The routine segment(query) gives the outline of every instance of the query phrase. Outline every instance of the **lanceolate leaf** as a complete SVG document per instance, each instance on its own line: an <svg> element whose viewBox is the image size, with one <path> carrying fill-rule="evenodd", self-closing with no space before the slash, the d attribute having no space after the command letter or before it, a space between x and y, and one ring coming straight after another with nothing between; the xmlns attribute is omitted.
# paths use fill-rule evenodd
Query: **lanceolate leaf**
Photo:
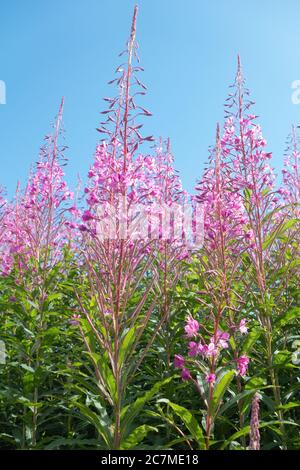
<svg viewBox="0 0 300 470"><path fill-rule="evenodd" d="M76 403L76 407L78 408L82 415L84 417L93 425L106 444L108 449L111 449L113 446L111 430L111 423L106 413L102 416L93 411L87 406L81 403Z"/></svg>
<svg viewBox="0 0 300 470"><path fill-rule="evenodd" d="M254 327L247 336L246 339L243 344L242 349L242 353L245 354L249 353L258 340L261 336L263 332L262 328L258 327Z"/></svg>
<svg viewBox="0 0 300 470"><path fill-rule="evenodd" d="M204 435L202 429L196 419L189 410L181 406L171 402L168 400L164 400L172 409L177 416L180 417L189 431L192 437L197 443L199 449L204 451L205 447L205 442Z"/></svg>
<svg viewBox="0 0 300 470"><path fill-rule="evenodd" d="M133 431L121 442L121 447L120 445L121 450L126 450L135 449L143 440L147 435L150 432L158 432L158 429L152 426L146 425L142 425L138 427Z"/></svg>
<svg viewBox="0 0 300 470"><path fill-rule="evenodd" d="M211 407L211 414L213 415L217 413L218 412L218 408L224 395L230 384L235 374L235 370L230 370L226 372L217 380L214 390Z"/></svg>
<svg viewBox="0 0 300 470"><path fill-rule="evenodd" d="M124 439L126 437L129 430L129 426L135 418L141 411L146 403L151 400L162 387L167 384L172 380L172 376L160 382L157 382L154 386L143 395L137 399L134 403L123 408L121 415L121 419L122 435Z"/></svg>

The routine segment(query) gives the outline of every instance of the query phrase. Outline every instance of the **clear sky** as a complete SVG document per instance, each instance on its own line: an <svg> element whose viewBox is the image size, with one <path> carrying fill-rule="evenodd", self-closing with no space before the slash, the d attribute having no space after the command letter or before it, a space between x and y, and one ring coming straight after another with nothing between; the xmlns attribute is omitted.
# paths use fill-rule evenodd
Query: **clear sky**
<svg viewBox="0 0 300 470"><path fill-rule="evenodd" d="M137 39L140 46L141 62L145 69L143 80L150 89L142 104L154 114L146 120L146 133L171 138L176 167L180 170L185 189L192 190L208 156L207 148L213 143L216 122L223 120L223 104L228 92L228 85L233 82L236 66L236 55L240 53L247 83L256 102L256 112L260 118L269 151L274 152L274 166L280 171L285 139L292 123L300 124L300 105L292 104L292 82L300 79L300 0L137 0L7 0L0 0L0 79L6 83L6 105L0 105L0 184L7 187L9 194L13 194L17 179L24 183L31 164L36 160L43 137L50 129L50 124L57 112L61 96L65 96L64 122L66 130L69 164L66 170L68 182L74 186L77 172L85 179L99 134L95 130L100 120L99 112L103 107L102 97L110 94L107 84L120 60L118 55L127 39L134 4L138 2L139 8Z"/></svg>

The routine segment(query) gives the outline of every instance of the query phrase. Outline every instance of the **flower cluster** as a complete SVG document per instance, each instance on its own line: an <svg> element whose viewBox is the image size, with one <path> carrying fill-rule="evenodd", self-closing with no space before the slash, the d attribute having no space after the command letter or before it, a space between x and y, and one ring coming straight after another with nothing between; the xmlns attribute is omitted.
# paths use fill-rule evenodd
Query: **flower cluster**
<svg viewBox="0 0 300 470"><path fill-rule="evenodd" d="M66 145L59 145L58 140L62 133L62 127L63 99L54 127L53 133L45 137L45 145L41 148L39 159L29 176L28 182L24 191L18 187L14 201L6 205L3 217L2 224L4 231L1 250L1 269L3 274L9 273L17 254L19 267L26 266L28 260L32 257L38 260L43 257L45 265L54 264L61 255L62 248L74 235L69 232L66 201L73 199L73 193L69 190L65 181L62 166L65 160L64 153Z"/></svg>
<svg viewBox="0 0 300 470"><path fill-rule="evenodd" d="M187 380L191 379L191 374L187 364L193 364L190 360L192 358L196 359L195 366L205 373L206 382L214 384L216 377L217 362L220 358L221 351L229 348L230 333L229 332L218 329L211 335L205 335L206 329L199 324L199 322L190 315L188 315L184 329L186 338L189 339L193 338L193 341L189 341L187 346L188 350L188 354L189 362L182 355L175 355L174 360L174 367L181 369L181 376L183 380ZM248 370L249 360L247 356L243 355L232 361L236 363L237 374L241 376L245 376ZM242 318L238 325L231 325L232 331L239 331L240 335L245 335L248 331L246 319ZM208 336L205 341L204 336Z"/></svg>

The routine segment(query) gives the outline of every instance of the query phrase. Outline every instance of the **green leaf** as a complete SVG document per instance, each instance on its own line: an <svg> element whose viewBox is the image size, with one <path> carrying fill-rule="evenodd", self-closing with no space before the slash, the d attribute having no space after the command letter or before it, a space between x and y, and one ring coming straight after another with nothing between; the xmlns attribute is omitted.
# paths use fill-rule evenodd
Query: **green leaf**
<svg viewBox="0 0 300 470"><path fill-rule="evenodd" d="M296 402L291 402L278 406L278 409L287 410L298 407L300 406L300 401Z"/></svg>
<svg viewBox="0 0 300 470"><path fill-rule="evenodd" d="M263 331L262 328L256 327L257 328L253 328L247 336L246 339L243 344L242 349L242 353L245 354L249 353L251 350L253 346L260 337L261 336Z"/></svg>
<svg viewBox="0 0 300 470"><path fill-rule="evenodd" d="M111 423L107 414L106 413L98 414L93 411L87 406L81 403L75 402L76 406L84 417L93 425L106 444L108 449L111 449L113 445L113 441L111 431Z"/></svg>
<svg viewBox="0 0 300 470"><path fill-rule="evenodd" d="M136 448L136 447L147 435L150 431L154 432L158 432L158 429L152 426L146 425L142 425L138 427L128 435L126 439L122 440L120 448L122 450L127 450Z"/></svg>
<svg viewBox="0 0 300 470"><path fill-rule="evenodd" d="M130 329L129 330L125 335L123 340L122 340L119 352L119 355L118 364L120 368L130 353L130 349L135 339L138 328L139 330L139 325L136 325Z"/></svg>
<svg viewBox="0 0 300 470"><path fill-rule="evenodd" d="M218 410L218 408L224 395L230 384L235 374L235 370L230 370L226 372L217 380L217 381L214 389L211 406L211 410L210 410L212 415L216 414Z"/></svg>
<svg viewBox="0 0 300 470"><path fill-rule="evenodd" d="M235 395L225 403L223 404L219 410L218 414L219 416L221 415L231 407L244 398L254 394L256 390L247 390Z"/></svg>
<svg viewBox="0 0 300 470"><path fill-rule="evenodd" d="M295 307L290 309L278 318L276 322L276 326L281 327L285 325L296 318L300 319L300 307Z"/></svg>
<svg viewBox="0 0 300 470"><path fill-rule="evenodd" d="M35 371L34 370L31 366L29 366L26 364L22 363L21 365L20 363L20 367L25 370L33 374L34 374Z"/></svg>
<svg viewBox="0 0 300 470"><path fill-rule="evenodd" d="M125 438L128 432L128 427L132 422L136 416L140 413L145 404L153 398L160 389L162 387L170 382L174 377L170 377L162 381L158 382L149 390L145 394L140 397L138 397L134 403L127 406L122 410L121 415L121 420L122 436Z"/></svg>
<svg viewBox="0 0 300 470"><path fill-rule="evenodd" d="M278 368L293 368L296 367L292 364L291 363L291 352L288 350L281 350L279 351L275 351L273 357L273 364Z"/></svg>
<svg viewBox="0 0 300 470"><path fill-rule="evenodd" d="M281 237L287 230L291 228L298 222L297 219L290 219L282 224L282 225L278 227L278 226L266 237L263 244L263 248L264 250L270 247L270 246L276 239Z"/></svg>
<svg viewBox="0 0 300 470"><path fill-rule="evenodd" d="M183 422L189 431L194 440L196 441L200 450L205 450L205 440L202 429L197 421L191 412L185 408L168 400L162 400L169 405L178 417L180 417Z"/></svg>
<svg viewBox="0 0 300 470"><path fill-rule="evenodd" d="M117 395L117 391L116 382L112 371L108 363L107 354L105 353L101 355L97 353L86 352L93 360L97 365L106 387L114 403L116 403L118 399Z"/></svg>
<svg viewBox="0 0 300 470"><path fill-rule="evenodd" d="M88 448L95 448L99 447L99 441L95 439L82 439L74 438L76 439L59 437L53 440L48 444L43 446L43 450L58 450L62 447L67 447L83 449Z"/></svg>

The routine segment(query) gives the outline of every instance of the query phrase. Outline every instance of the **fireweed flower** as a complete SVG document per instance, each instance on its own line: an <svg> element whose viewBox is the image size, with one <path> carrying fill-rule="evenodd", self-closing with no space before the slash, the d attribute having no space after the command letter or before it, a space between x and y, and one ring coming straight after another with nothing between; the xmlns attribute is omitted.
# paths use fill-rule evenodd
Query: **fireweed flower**
<svg viewBox="0 0 300 470"><path fill-rule="evenodd" d="M112 388L98 365L94 363L96 377L100 377L101 389L113 409L114 429L114 448L119 448L121 439L121 404L125 396L128 382L134 377L155 338L168 318L169 310L168 301L170 288L177 280L179 273L176 255L181 253L175 250L174 237L163 239L160 224L156 224L158 235L152 236L152 218L158 218L159 201L172 204L180 191L179 180L175 176L169 149L159 145L160 149L148 146L143 154L141 147L154 141L153 136L142 136L142 123L136 121L141 116L151 116L150 112L136 102L146 92L141 79L142 69L139 64L135 39L137 11L135 7L131 31L126 50L126 64L116 68L117 77L110 82L117 85L117 96L104 98L107 108L101 113L103 117L97 130L101 134L88 175L88 182L84 190L87 208L83 214L79 228L80 251L83 263L87 271L87 294L95 307L92 312L86 309L77 291L77 297L81 310L87 318L94 337L101 351L107 351L106 365L114 378L116 393L112 393ZM121 354L122 336L125 330L140 325L135 341L131 343L125 356ZM174 367L182 369L182 378L187 381L190 377L190 372L184 368L184 359L178 355L174 360ZM158 325L148 334L148 326L156 312L158 304ZM162 300L154 287L162 281ZM141 280L145 281L145 289L140 290ZM111 311L111 315L104 315L107 308ZM129 363L133 372L127 374ZM195 332L195 322L189 326ZM152 214L153 207L157 212Z"/></svg>
<svg viewBox="0 0 300 470"><path fill-rule="evenodd" d="M205 353L206 356L208 357L212 357L216 356L218 352L218 348L214 341L214 339L212 339L209 344Z"/></svg>
<svg viewBox="0 0 300 470"><path fill-rule="evenodd" d="M203 204L205 217L204 220L205 245L212 256L217 256L222 242L223 247L230 247L230 253L237 256L243 248L242 242L247 230L247 217L242 198L238 191L238 186L233 183L230 173L230 168L226 160L226 152L220 136L220 131L218 126L216 147L211 150L209 162L209 168L205 171L203 176L197 187L197 201Z"/></svg>
<svg viewBox="0 0 300 470"><path fill-rule="evenodd" d="M38 161L30 173L28 181L23 192L18 185L15 200L7 206L4 220L5 228L5 235L2 241L2 246L0 253L3 271L9 272L15 259L18 259L18 266L25 269L30 258L34 258L39 261L45 270L61 259L63 247L70 243L72 247L75 234L67 223L67 201L73 199L73 193L69 190L65 181L62 167L66 160L64 153L66 146L61 143L63 131L62 122L64 100L62 99L58 115L53 128L53 132L45 137L45 144L41 147Z"/></svg>
<svg viewBox="0 0 300 470"><path fill-rule="evenodd" d="M103 312L104 316L111 316L112 315L112 311L109 309L104 309Z"/></svg>
<svg viewBox="0 0 300 470"><path fill-rule="evenodd" d="M231 186L235 188L238 196L241 200L244 207L245 223L243 244L248 250L251 257L255 263L259 263L257 252L260 245L260 240L267 237L274 219L269 220L263 227L257 223L257 216L262 220L268 211L275 209L276 205L275 176L274 171L269 162L273 154L266 151L266 141L263 137L261 128L256 122L257 116L249 111L253 103L249 98L249 91L245 86L245 82L239 57L235 83L231 86L233 90L228 99L225 106L225 112L227 116L221 141L222 145L222 152L231 182Z"/></svg>
<svg viewBox="0 0 300 470"><path fill-rule="evenodd" d="M222 348L224 349L228 348L228 341L230 337L229 333L227 332L223 332L219 330L217 332L217 345Z"/></svg>
<svg viewBox="0 0 300 470"><path fill-rule="evenodd" d="M247 334L248 330L247 326L246 325L246 319L242 319L239 324L239 330L241 334Z"/></svg>
<svg viewBox="0 0 300 470"><path fill-rule="evenodd" d="M244 376L246 375L248 369L248 365L250 361L250 360L247 356L243 355L238 358L236 362L237 362L237 367L239 375Z"/></svg>
<svg viewBox="0 0 300 470"><path fill-rule="evenodd" d="M266 141L263 137L261 128L256 121L257 117L250 110L254 103L249 98L249 92L246 86L239 57L236 77L229 97L225 103L227 117L222 138L223 153L232 183L232 187L236 188L245 208L246 217L245 232L249 234L241 243L242 248L247 254L253 268L251 277L246 273L242 280L246 289L259 292L259 297L263 300L262 305L256 307L256 315L264 330L266 339L269 343L267 354L267 360L270 365L269 369L270 379L273 386L274 399L278 407L278 416L283 420L283 413L280 407L282 403L278 372L274 366L272 350L273 334L273 320L276 308L271 308L267 300L269 295L273 296L277 290L284 289L286 281L290 280L290 274L286 259L286 250L292 250L291 257L298 252L297 241L293 244L292 240L296 237L291 229L285 233L291 241L282 243L277 238L277 234L285 223L287 214L280 206L280 198L286 194L286 200L290 201L288 194L295 195L299 199L297 192L297 179L298 146L293 135L289 144L285 161L283 195L278 194L275 184L275 174L270 161L272 154L266 150ZM248 358L239 358L238 363L239 375L243 375L247 372ZM275 242L270 244L270 234L275 235ZM287 273L282 277L277 275L281 269ZM277 278L276 290L271 280Z"/></svg>
<svg viewBox="0 0 300 470"><path fill-rule="evenodd" d="M193 337L197 335L199 330L199 325L198 321L194 319L190 314L187 319L187 322L184 329L185 329L186 335L188 337Z"/></svg>
<svg viewBox="0 0 300 470"><path fill-rule="evenodd" d="M177 368L182 368L184 366L185 362L185 360L183 356L179 355L175 355L174 358L174 367Z"/></svg>
<svg viewBox="0 0 300 470"><path fill-rule="evenodd" d="M86 222L93 219L94 217L89 210L85 210L82 215L82 219L85 223Z"/></svg>
<svg viewBox="0 0 300 470"><path fill-rule="evenodd" d="M194 357L198 355L203 353L203 346L201 343L191 342L188 345L188 350L189 348L188 354L190 357Z"/></svg>
<svg viewBox="0 0 300 470"><path fill-rule="evenodd" d="M214 384L216 379L216 375L212 373L208 374L207 374L205 378L206 382L213 384Z"/></svg>
<svg viewBox="0 0 300 470"><path fill-rule="evenodd" d="M237 327L234 322L234 312L239 312L239 307L242 303L242 296L238 292L234 299L228 293L235 289L236 280L240 278L240 268L242 268L242 254L245 249L245 241L247 233L247 246L253 243L253 235L250 231L247 212L245 208L243 196L240 191L239 182L232 177L231 156L227 143L230 139L236 145L240 146L240 141L235 133L234 120L227 121L227 134L222 136L218 125L217 129L215 146L211 149L208 166L197 187L197 199L204 207L204 245L202 251L205 257L205 262L201 253L198 257L200 280L205 288L201 290L198 300L203 306L206 316L205 328L201 333L207 342L206 346L203 350L203 362L197 364L204 376L208 378L209 394L203 398L207 407L206 426L207 447L208 446L214 422L214 417L211 411L212 389L217 370L223 369L223 360L232 354L234 361L238 353L230 348L229 338L232 334L235 344ZM207 338L208 331L211 337Z"/></svg>
<svg viewBox="0 0 300 470"><path fill-rule="evenodd" d="M182 380L187 381L192 379L192 377L189 370L187 368L183 368L181 374L181 376Z"/></svg>

